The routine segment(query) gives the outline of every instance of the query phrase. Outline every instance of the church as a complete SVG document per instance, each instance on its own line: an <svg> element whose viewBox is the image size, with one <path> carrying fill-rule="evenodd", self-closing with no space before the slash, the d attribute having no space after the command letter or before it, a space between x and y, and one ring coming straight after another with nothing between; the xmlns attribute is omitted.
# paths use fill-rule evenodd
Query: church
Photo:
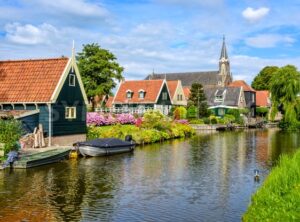
<svg viewBox="0 0 300 222"><path fill-rule="evenodd" d="M202 84L207 100L208 106L215 114L219 116L223 116L229 108L249 108L251 117L255 116L256 101L255 90L254 90L242 80L237 81L233 81L232 74L230 70L230 63L226 46L225 37L223 37L221 52L219 60L219 70L213 71L191 72L169 73L153 73L147 76L144 80L166 79L164 80L169 81L180 80L184 89L189 89L193 83L198 83Z"/></svg>
<svg viewBox="0 0 300 222"><path fill-rule="evenodd" d="M166 79L167 81L172 80L181 80L183 87L191 87L192 83L197 82L202 84L204 88L221 87L225 87L229 85L232 81L232 75L230 71L230 63L226 47L225 38L223 36L223 41L220 58L219 59L219 70L213 71L191 72L169 73L160 73L162 74L153 73L147 76L144 80L162 79Z"/></svg>

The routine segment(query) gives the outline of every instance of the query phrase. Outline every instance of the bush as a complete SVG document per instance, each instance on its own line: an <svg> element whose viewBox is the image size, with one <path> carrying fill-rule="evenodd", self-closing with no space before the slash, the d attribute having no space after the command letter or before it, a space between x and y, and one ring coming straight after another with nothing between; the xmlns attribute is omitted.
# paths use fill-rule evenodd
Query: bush
<svg viewBox="0 0 300 222"><path fill-rule="evenodd" d="M235 117L234 116L229 114L225 114L223 118L224 122L224 124L227 124L235 122Z"/></svg>
<svg viewBox="0 0 300 222"><path fill-rule="evenodd" d="M300 201L300 151L297 151L292 157L285 155L280 158L279 165L273 169L263 184L252 197L251 204L243 217L243 221L300 221L300 210L299 212Z"/></svg>
<svg viewBox="0 0 300 222"><path fill-rule="evenodd" d="M256 114L262 117L266 117L269 111L270 110L266 107L257 107L256 110Z"/></svg>
<svg viewBox="0 0 300 222"><path fill-rule="evenodd" d="M187 110L182 106L178 107L175 109L175 110L173 115L175 120L184 119L186 118Z"/></svg>
<svg viewBox="0 0 300 222"><path fill-rule="evenodd" d="M143 119L142 128L152 129L160 125L165 121L165 117L160 111L156 110L149 110L144 114Z"/></svg>
<svg viewBox="0 0 300 222"><path fill-rule="evenodd" d="M211 116L209 117L210 121L210 124L217 124L218 122L217 118L215 117L217 116Z"/></svg>
<svg viewBox="0 0 300 222"><path fill-rule="evenodd" d="M193 105L189 107L188 106L187 113L187 117L188 119L192 119L197 117L197 108Z"/></svg>
<svg viewBox="0 0 300 222"><path fill-rule="evenodd" d="M194 120L190 120L189 123L192 124L204 124L204 123L203 119L192 119Z"/></svg>
<svg viewBox="0 0 300 222"><path fill-rule="evenodd" d="M102 127L90 126L88 128L88 139L103 138L108 138L113 137L121 139L124 139L126 135L132 135L133 139L139 144L148 143L152 143L169 139L173 138L186 137L193 135L195 133L194 129L190 126L186 124L171 122L165 122L165 126L162 130L145 128L140 128L134 125L124 125L100 126Z"/></svg>
<svg viewBox="0 0 300 222"><path fill-rule="evenodd" d="M4 154L6 154L10 151L17 148L17 143L21 137L22 133L22 125L20 121L14 120L1 120L0 118L0 143L4 143Z"/></svg>
<svg viewBox="0 0 300 222"><path fill-rule="evenodd" d="M136 120L134 116L130 114L118 114L115 116L109 115L111 114L105 115L95 112L90 112L88 113L87 114L87 125L91 126L91 125L95 126L99 126L119 124L135 124L136 122Z"/></svg>

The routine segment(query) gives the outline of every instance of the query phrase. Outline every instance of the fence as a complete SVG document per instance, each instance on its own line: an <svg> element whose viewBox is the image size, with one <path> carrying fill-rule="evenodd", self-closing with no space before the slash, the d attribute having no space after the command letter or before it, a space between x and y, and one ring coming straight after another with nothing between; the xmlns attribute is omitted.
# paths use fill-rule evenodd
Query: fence
<svg viewBox="0 0 300 222"><path fill-rule="evenodd" d="M95 108L96 113L97 112L106 113L111 113L118 114L123 113L138 114L142 115L143 114L149 110L158 110L162 112L163 114L168 115L169 111L169 109L158 107L160 108L128 108L124 107L122 108Z"/></svg>

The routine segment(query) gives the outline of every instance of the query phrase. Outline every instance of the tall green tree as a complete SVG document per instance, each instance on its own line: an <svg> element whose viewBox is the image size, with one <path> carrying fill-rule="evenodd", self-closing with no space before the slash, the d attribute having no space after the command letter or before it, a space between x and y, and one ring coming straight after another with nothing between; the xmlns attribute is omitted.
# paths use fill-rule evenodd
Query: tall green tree
<svg viewBox="0 0 300 222"><path fill-rule="evenodd" d="M193 83L191 87L188 103L188 107L193 106L197 107L198 113L198 117L204 117L209 116L210 111L209 113L208 106L206 100L205 94L203 88L203 86L199 83Z"/></svg>
<svg viewBox="0 0 300 222"><path fill-rule="evenodd" d="M288 124L288 126L292 127L296 125L299 121L300 107L299 92L300 94L300 74L295 66L288 65L279 69L274 75L271 80L270 91L271 91L272 109L271 117L274 119L275 116L278 111L278 107L282 107L283 113L283 121Z"/></svg>
<svg viewBox="0 0 300 222"><path fill-rule="evenodd" d="M117 59L114 54L107 50L101 48L96 42L91 44L87 44L83 46L82 52L77 53L77 57L78 65L82 78L83 83L88 97L90 98L99 95L99 96L111 94L112 89L117 85L116 81L121 81L123 78L122 73L124 69L117 63Z"/></svg>
<svg viewBox="0 0 300 222"><path fill-rule="evenodd" d="M260 71L254 79L251 85L253 89L258 90L269 90L270 88L270 84L272 76L278 71L279 67L275 66L266 66Z"/></svg>

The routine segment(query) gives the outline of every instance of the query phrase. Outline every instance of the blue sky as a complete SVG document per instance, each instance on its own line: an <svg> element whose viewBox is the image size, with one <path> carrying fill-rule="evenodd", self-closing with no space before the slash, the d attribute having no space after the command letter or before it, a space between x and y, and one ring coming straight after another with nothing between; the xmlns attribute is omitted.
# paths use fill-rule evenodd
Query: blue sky
<svg viewBox="0 0 300 222"><path fill-rule="evenodd" d="M122 0L62 0L58 1L50 0L0 0L0 60L27 58L36 58L70 56L73 38L78 52L82 49L82 44L97 42L104 48L113 52L117 57L119 62L125 69L124 76L128 79L141 79L153 70L158 73L171 72L217 70L223 34L225 35L234 79L243 79L250 83L256 74L266 65L275 65L282 66L288 64L293 64L300 68L300 12L300 2L296 0L285 1L263 0Z"/></svg>

